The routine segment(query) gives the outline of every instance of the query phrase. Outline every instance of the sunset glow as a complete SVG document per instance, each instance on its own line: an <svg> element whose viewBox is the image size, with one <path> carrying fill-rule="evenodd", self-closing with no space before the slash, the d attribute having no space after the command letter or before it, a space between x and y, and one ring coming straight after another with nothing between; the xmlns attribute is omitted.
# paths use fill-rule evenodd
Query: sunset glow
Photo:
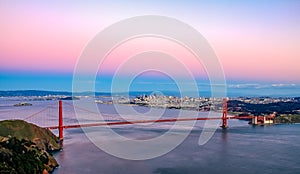
<svg viewBox="0 0 300 174"><path fill-rule="evenodd" d="M186 23L198 30L207 40L214 49L223 67L224 73L227 80L236 84L254 83L281 84L288 85L293 83L296 87L300 85L300 70L299 65L300 51L300 2L296 0L276 1L231 1L227 3L223 1L131 1L125 2L117 0L113 1L94 2L90 3L67 1L62 2L58 1L29 1L0 1L0 21L1 25L0 36L0 90L20 89L71 90L71 84L72 74L78 58L90 40L99 32L110 25L124 19L141 15L161 15L177 19ZM187 66L196 79L206 78L205 68L190 55L184 52L180 46L168 41L148 38L143 40L136 39L124 44L108 57L107 62L98 70L100 74L113 74L121 63L135 52L141 52L145 48L151 48L166 52L172 52L175 56L179 57L181 62ZM180 71L173 67L174 71L180 76ZM138 47L143 41L145 47ZM161 64L168 64L162 60Z"/></svg>

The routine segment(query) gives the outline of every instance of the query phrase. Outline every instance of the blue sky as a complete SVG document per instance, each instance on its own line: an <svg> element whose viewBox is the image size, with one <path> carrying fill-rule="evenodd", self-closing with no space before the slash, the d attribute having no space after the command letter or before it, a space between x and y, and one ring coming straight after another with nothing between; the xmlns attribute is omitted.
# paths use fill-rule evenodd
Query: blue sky
<svg viewBox="0 0 300 174"><path fill-rule="evenodd" d="M298 62L300 57L300 0L283 0L223 1L219 0L205 1L195 1L191 0L183 1L128 1L114 0L112 1L91 1L87 3L80 1L0 1L0 21L1 25L0 36L0 90L14 90L35 89L40 90L71 91L73 73L77 60L87 44L96 34L112 24L130 17L145 15L158 15L171 17L189 24L201 33L211 45L219 59L222 66L227 83L227 89L229 93L238 93L242 91L247 95L253 93L271 95L299 95L300 71ZM177 90L173 81L167 78L146 77L136 79L131 86L131 90ZM112 74L116 71L111 67L106 68L110 72L104 72L96 83L96 91L109 91ZM202 91L209 90L209 82L207 76L194 76ZM191 66L191 71L197 71L197 66ZM178 71L175 67L173 71Z"/></svg>

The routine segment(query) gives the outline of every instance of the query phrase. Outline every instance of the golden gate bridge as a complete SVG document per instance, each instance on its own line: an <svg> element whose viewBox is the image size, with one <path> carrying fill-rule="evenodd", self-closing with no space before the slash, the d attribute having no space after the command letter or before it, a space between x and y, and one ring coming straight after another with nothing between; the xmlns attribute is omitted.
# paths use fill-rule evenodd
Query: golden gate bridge
<svg viewBox="0 0 300 174"><path fill-rule="evenodd" d="M49 129L58 129L58 134L59 140L63 140L63 135L64 129L100 126L126 125L149 123L157 123L174 122L191 121L222 120L222 124L220 127L224 129L228 128L228 120L233 119L252 119L252 124L259 124L270 123L270 120L274 120L275 115L263 116L228 116L228 98L224 98L222 106L222 116L210 117L204 117L182 118L168 118L140 120L133 120L129 121L121 118L116 119L115 116L107 114L102 115L104 118L103 122L99 122L92 121L86 123L80 124L77 119L73 118L64 118L69 119L67 125L64 124L63 109L63 104L72 107L76 107L80 110L95 115L99 113L83 108L73 105L68 102L64 102L61 100L58 101L58 114L57 111L57 103L53 103L37 112L26 117L24 120L29 122L34 123L42 127ZM46 125L44 124L52 123L54 125ZM45 116L39 116L43 114ZM49 117L50 114L53 117Z"/></svg>

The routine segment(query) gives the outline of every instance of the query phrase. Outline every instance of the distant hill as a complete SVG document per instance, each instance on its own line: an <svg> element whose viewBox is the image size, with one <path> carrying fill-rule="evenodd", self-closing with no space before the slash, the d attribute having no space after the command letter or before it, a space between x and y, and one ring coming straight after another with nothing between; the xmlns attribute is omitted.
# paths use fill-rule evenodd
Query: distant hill
<svg viewBox="0 0 300 174"><path fill-rule="evenodd" d="M71 92L55 91L50 91L34 90L18 90L14 91L0 91L0 96L8 97L21 96L39 96L56 95L64 95L71 96L72 94Z"/></svg>
<svg viewBox="0 0 300 174"><path fill-rule="evenodd" d="M53 91L33 90L11 90L9 91L0 91L0 96L5 97L29 96L46 96L51 95L68 96L72 96L73 94L76 96L89 96L93 95L100 96L110 96L112 95L112 93L108 92L83 92L75 93L64 91ZM154 92L150 91L130 91L129 94L131 96L137 96L144 95L149 95ZM177 92L171 91L163 91L164 95L170 95L177 96L181 95ZM120 92L118 93L113 93L113 94L114 95L128 95L128 93L126 92Z"/></svg>
<svg viewBox="0 0 300 174"><path fill-rule="evenodd" d="M241 112L250 113L254 115L269 114L276 112L279 114L298 114L298 110L300 110L300 102L299 97L295 99L298 102L280 102L264 104L257 104L247 103L240 101L234 100L230 100L228 103L228 110L234 112Z"/></svg>
<svg viewBox="0 0 300 174"><path fill-rule="evenodd" d="M58 139L51 131L26 122L22 120L5 120L0 122L0 173L4 173L10 171L7 173L41 173L41 171L46 170L51 172L58 164L54 158L50 153L53 151L62 149L58 143Z"/></svg>
<svg viewBox="0 0 300 174"><path fill-rule="evenodd" d="M34 90L12 90L10 91L0 91L0 96L4 97L8 97L27 96L47 96L51 95L66 96L72 96L73 94L72 92L62 91L52 91ZM73 95L83 95L81 96L88 95L111 95L111 93L105 92L95 92L97 93L89 92L80 92Z"/></svg>

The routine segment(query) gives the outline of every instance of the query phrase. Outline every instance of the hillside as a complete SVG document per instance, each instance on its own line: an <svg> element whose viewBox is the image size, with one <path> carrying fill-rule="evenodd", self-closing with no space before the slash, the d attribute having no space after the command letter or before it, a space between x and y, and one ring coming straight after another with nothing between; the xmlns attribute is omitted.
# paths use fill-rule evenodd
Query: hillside
<svg viewBox="0 0 300 174"><path fill-rule="evenodd" d="M49 130L42 128L30 123L20 120L7 120L3 121L0 121L0 173L41 173L44 169L50 172L54 170L54 168L59 165L51 154L51 152L62 149L58 143L58 138Z"/></svg>
<svg viewBox="0 0 300 174"><path fill-rule="evenodd" d="M18 139L25 139L29 140L33 142L41 149L48 150L46 151L60 150L60 145L56 142L58 142L58 138L49 130L42 128L30 123L28 123L22 120L3 120L5 121L0 121L0 136L4 137L8 137L10 135L11 137L15 137Z"/></svg>
<svg viewBox="0 0 300 174"><path fill-rule="evenodd" d="M228 111L235 112L241 112L250 113L254 115L270 114L274 112L275 112L278 114L299 114L298 111L299 109L300 111L300 102L299 98L295 98L295 101L291 102L277 102L265 104L256 104L248 103L240 101L234 100L230 100L228 103Z"/></svg>

